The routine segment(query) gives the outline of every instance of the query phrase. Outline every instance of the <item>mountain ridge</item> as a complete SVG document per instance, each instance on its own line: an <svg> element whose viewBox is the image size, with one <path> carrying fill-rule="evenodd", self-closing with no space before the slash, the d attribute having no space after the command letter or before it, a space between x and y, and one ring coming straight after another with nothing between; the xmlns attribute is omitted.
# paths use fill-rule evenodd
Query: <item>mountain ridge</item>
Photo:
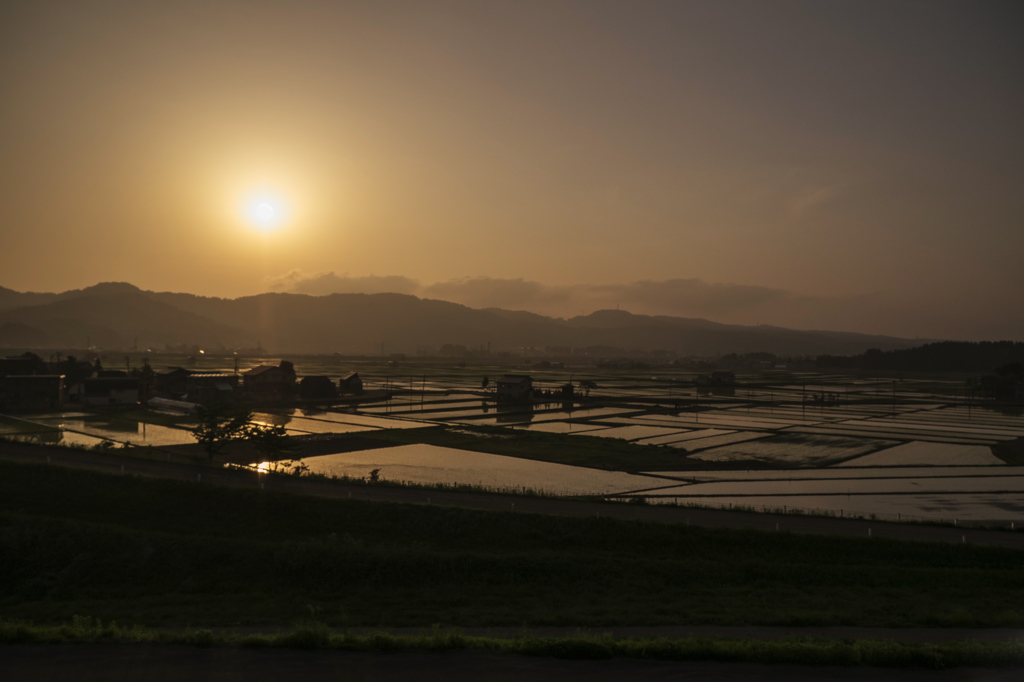
<svg viewBox="0 0 1024 682"><path fill-rule="evenodd" d="M281 353L362 353L434 351L445 344L492 348L493 352L549 347L601 347L625 352L667 350L683 355L709 355L763 351L780 355L857 354L872 348L891 350L919 345L923 341L851 332L789 329L767 325L748 326L725 324L705 319L641 315L622 310L600 310L566 319L500 308L478 309L447 301L397 293L312 295L291 293L267 293L230 299L174 292L149 292L127 282L102 282L90 287L58 293L19 292L0 287L0 347L23 347L28 339L39 345L80 347L86 341L107 347L156 347L186 344L212 348L265 347Z"/></svg>

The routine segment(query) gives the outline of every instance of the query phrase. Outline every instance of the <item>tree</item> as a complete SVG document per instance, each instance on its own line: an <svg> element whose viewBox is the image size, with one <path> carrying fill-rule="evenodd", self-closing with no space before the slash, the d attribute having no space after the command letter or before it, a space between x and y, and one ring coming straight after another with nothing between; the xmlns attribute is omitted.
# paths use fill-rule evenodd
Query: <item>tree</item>
<svg viewBox="0 0 1024 682"><path fill-rule="evenodd" d="M294 443L287 434L286 428L282 425L250 424L245 427L244 438L253 443L265 459L273 461L290 458L296 454L297 449Z"/></svg>
<svg viewBox="0 0 1024 682"><path fill-rule="evenodd" d="M206 453L211 464L230 442L245 438L251 426L252 412L242 409L233 409L222 405L198 406L197 415L199 423L190 432Z"/></svg>

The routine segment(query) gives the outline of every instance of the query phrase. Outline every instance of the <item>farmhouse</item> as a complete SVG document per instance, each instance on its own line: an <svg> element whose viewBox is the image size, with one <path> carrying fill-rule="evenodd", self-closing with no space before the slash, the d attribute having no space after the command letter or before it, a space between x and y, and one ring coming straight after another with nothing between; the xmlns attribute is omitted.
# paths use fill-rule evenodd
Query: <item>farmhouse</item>
<svg viewBox="0 0 1024 682"><path fill-rule="evenodd" d="M287 361L282 361L279 366L263 365L252 368L243 374L243 383L246 393L251 397L259 401L266 401L275 402L291 398L295 388L296 376L292 364Z"/></svg>
<svg viewBox="0 0 1024 682"><path fill-rule="evenodd" d="M131 377L98 377L85 379L81 385L80 400L83 405L96 407L107 406L129 406L137 404L139 400L139 379Z"/></svg>
<svg viewBox="0 0 1024 682"><path fill-rule="evenodd" d="M497 381L497 386L496 397L500 400L526 400L531 397L533 390L532 377L525 375L513 375L509 374L504 376Z"/></svg>
<svg viewBox="0 0 1024 682"><path fill-rule="evenodd" d="M185 378L187 401L203 404L221 403L228 404L235 400L239 377L232 373L206 372L192 372Z"/></svg>
<svg viewBox="0 0 1024 682"><path fill-rule="evenodd" d="M161 397L176 399L184 396L188 390L187 380L190 374L189 370L179 367L173 367L162 370L159 370L154 373L153 380L153 393Z"/></svg>
<svg viewBox="0 0 1024 682"><path fill-rule="evenodd" d="M711 376L711 383L717 385L735 385L736 379L734 372L728 371L714 371Z"/></svg>
<svg viewBox="0 0 1024 682"><path fill-rule="evenodd" d="M308 376L302 378L299 384L299 389L300 397L304 399L327 400L334 398L337 394L333 381L327 376Z"/></svg>
<svg viewBox="0 0 1024 682"><path fill-rule="evenodd" d="M42 410L58 409L64 402L64 375L10 375L0 378L0 404L6 408Z"/></svg>
<svg viewBox="0 0 1024 682"><path fill-rule="evenodd" d="M39 370L42 363L39 357L32 353L27 352L19 356L11 356L0 359L0 377L15 376L25 376L34 374Z"/></svg>
<svg viewBox="0 0 1024 682"><path fill-rule="evenodd" d="M339 381L339 392L343 394L361 394L363 391L363 383L357 372L351 372L343 376Z"/></svg>

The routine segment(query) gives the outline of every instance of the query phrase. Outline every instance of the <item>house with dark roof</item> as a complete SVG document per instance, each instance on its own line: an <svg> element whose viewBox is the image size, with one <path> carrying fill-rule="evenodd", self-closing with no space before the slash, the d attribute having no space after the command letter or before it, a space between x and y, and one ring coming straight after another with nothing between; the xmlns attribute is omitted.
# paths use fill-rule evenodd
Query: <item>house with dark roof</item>
<svg viewBox="0 0 1024 682"><path fill-rule="evenodd" d="M157 396L164 398L177 399L185 396L188 390L187 380L190 375L190 371L181 367L171 367L161 370L155 370L153 377L152 393Z"/></svg>
<svg viewBox="0 0 1024 682"><path fill-rule="evenodd" d="M236 393L239 381L239 376L233 373L217 372L191 372L185 379L187 401L202 404L213 404L217 403L228 404L233 403L236 399Z"/></svg>
<svg viewBox="0 0 1024 682"><path fill-rule="evenodd" d="M11 356L0 359L0 377L12 376L25 376L35 374L39 371L40 367L44 364L38 356L30 352L27 352L19 356Z"/></svg>
<svg viewBox="0 0 1024 682"><path fill-rule="evenodd" d="M363 393L363 381L357 372L350 372L339 379L339 393L346 394L353 394L357 395Z"/></svg>
<svg viewBox="0 0 1024 682"><path fill-rule="evenodd" d="M497 380L496 385L496 396L498 400L527 400L532 396L533 388L532 377L525 375L516 375L508 374Z"/></svg>
<svg viewBox="0 0 1024 682"><path fill-rule="evenodd" d="M140 380L136 377L96 377L85 379L81 384L80 400L83 406L92 407L129 406L138 404L140 396Z"/></svg>
<svg viewBox="0 0 1024 682"><path fill-rule="evenodd" d="M0 404L4 409L19 410L50 410L59 409L63 405L65 398L64 375L32 375L11 375L0 377Z"/></svg>
<svg viewBox="0 0 1024 682"><path fill-rule="evenodd" d="M245 392L248 397L260 402L278 402L292 398L295 392L296 375L290 362L282 361L279 366L267 365L261 365L246 371L243 375L243 385Z"/></svg>
<svg viewBox="0 0 1024 682"><path fill-rule="evenodd" d="M337 391L333 382L329 376L307 376L302 378L299 384L299 393L301 398L312 400L328 400L337 397Z"/></svg>

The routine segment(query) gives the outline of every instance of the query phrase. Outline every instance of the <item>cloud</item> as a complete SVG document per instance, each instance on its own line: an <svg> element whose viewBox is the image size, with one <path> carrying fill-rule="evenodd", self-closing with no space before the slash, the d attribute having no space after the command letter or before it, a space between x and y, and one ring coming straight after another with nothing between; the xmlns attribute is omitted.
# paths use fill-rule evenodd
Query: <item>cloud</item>
<svg viewBox="0 0 1024 682"><path fill-rule="evenodd" d="M355 277L351 277L346 273L340 276L332 272L309 274L294 270L284 275L267 279L271 290L314 295L325 295L335 293L393 293L414 294L420 289L419 281L403 276L378 276L374 275Z"/></svg>
<svg viewBox="0 0 1024 682"><path fill-rule="evenodd" d="M797 328L883 330L899 321L894 305L876 295L864 294L852 296L814 296L777 288L733 283L715 283L696 278L678 278L666 280L643 280L613 284L552 285L520 278L463 277L425 285L405 276L352 276L330 272L312 274L294 270L284 275L268 279L271 290L318 295L337 293L401 293L455 302L475 308L498 308L527 311L557 317L569 317L589 314L596 310L618 308L637 314L703 318L725 323L746 324L763 323Z"/></svg>
<svg viewBox="0 0 1024 682"><path fill-rule="evenodd" d="M547 285L538 282L521 279L501 279L485 277L466 277L436 283L422 288L422 294L428 297L441 299L481 308L491 307L535 310L535 308L547 309L554 305L569 302L572 294L572 288Z"/></svg>
<svg viewBox="0 0 1024 682"><path fill-rule="evenodd" d="M614 298L629 307L639 306L647 310L655 310L668 314L724 314L755 309L790 298L791 294L783 290L758 286L724 283L709 283L697 278L657 281L644 280L625 284L594 287L594 291Z"/></svg>
<svg viewBox="0 0 1024 682"><path fill-rule="evenodd" d="M599 309L622 308L638 314L655 314L697 317L727 317L795 301L799 298L788 291L765 287L726 283L709 283L697 278L658 281L644 280L627 283L602 285L581 284L568 286L551 285L524 279L501 279L485 277L466 277L424 286L420 291L421 295L451 301L478 308L491 307L524 310L550 315L569 316L589 313Z"/></svg>

